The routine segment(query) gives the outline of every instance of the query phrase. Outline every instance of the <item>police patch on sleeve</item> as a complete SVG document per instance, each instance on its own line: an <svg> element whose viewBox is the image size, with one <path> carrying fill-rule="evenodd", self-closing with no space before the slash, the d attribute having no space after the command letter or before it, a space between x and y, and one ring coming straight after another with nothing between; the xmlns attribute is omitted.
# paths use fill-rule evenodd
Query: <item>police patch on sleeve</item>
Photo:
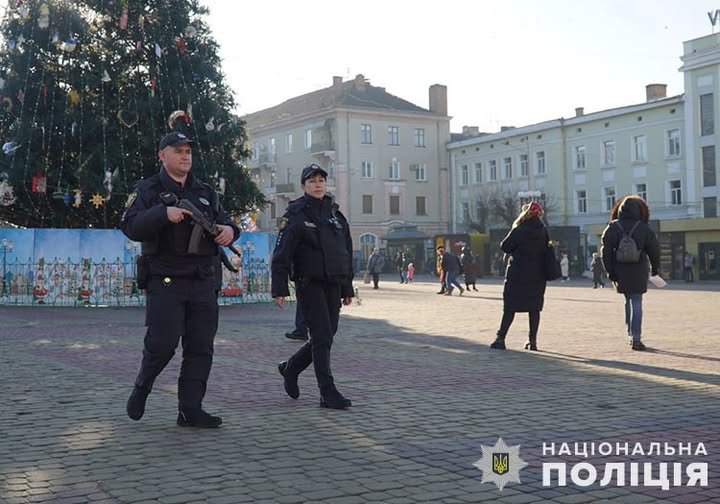
<svg viewBox="0 0 720 504"><path fill-rule="evenodd" d="M284 230L287 226L288 222L288 219L284 217L283 216L280 220L279 227L279 231L280 231Z"/></svg>
<svg viewBox="0 0 720 504"><path fill-rule="evenodd" d="M137 198L138 194L137 192L132 192L128 197L126 204L126 208L130 208L133 204Z"/></svg>

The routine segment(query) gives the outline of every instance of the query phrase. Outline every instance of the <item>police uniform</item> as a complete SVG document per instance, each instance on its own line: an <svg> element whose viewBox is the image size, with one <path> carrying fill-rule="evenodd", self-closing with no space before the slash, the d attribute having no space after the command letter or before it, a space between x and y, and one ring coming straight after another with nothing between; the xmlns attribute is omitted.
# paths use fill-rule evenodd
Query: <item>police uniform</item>
<svg viewBox="0 0 720 504"><path fill-rule="evenodd" d="M196 254L187 253L193 225L189 217L177 224L168 221L167 206L173 206L175 199L188 199L212 222L232 226L236 240L241 232L220 204L217 193L208 185L189 174L183 186L171 178L163 167L158 173L139 182L130 197L120 226L124 233L131 240L143 242L141 262L145 271L138 273L138 280L146 283L146 333L141 367L136 379L133 394L128 402L128 415L136 420L142 416L146 398L156 378L172 358L179 341L182 336L183 358L178 383L179 416L177 424L216 427L222 422L218 417L212 417L201 409L212 362L214 337L218 326L218 311L217 294L221 286L221 271L220 250L213 237L203 233Z"/></svg>
<svg viewBox="0 0 720 504"><path fill-rule="evenodd" d="M301 285L303 301L301 307L310 332L310 339L287 361L280 364L279 369L284 378L286 391L295 399L299 394L297 387L297 376L312 363L321 393L321 406L342 409L352 404L336 390L330 366L330 351L338 325L341 299L353 296L352 242L348 223L330 196L319 199L306 195L287 206L285 225L278 236L272 259L272 282L271 289L273 297L289 296L288 279L293 280ZM327 178L327 173L315 164L303 170L302 183L315 173L320 173Z"/></svg>

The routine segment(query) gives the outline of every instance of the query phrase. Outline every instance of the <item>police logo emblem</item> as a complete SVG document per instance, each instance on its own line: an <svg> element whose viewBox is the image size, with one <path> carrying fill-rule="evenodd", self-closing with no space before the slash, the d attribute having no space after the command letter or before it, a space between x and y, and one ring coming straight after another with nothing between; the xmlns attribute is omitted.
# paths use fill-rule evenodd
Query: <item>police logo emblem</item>
<svg viewBox="0 0 720 504"><path fill-rule="evenodd" d="M280 231L284 230L287 226L288 222L288 220L286 217L282 217L280 220L279 227L278 225L279 231Z"/></svg>
<svg viewBox="0 0 720 504"><path fill-rule="evenodd" d="M209 206L209 201L203 197L199 197L199 201L204 205Z"/></svg>
<svg viewBox="0 0 720 504"><path fill-rule="evenodd" d="M126 202L126 208L130 208L133 204L137 198L138 194L137 192L132 192L128 197L128 198Z"/></svg>
<svg viewBox="0 0 720 504"><path fill-rule="evenodd" d="M481 483L494 482L499 490L503 490L504 486L509 482L520 483L519 471L528 465L520 456L519 451L520 446L509 446L505 444L501 437L494 446L487 446L481 445L483 455L481 459L472 464L483 472Z"/></svg>

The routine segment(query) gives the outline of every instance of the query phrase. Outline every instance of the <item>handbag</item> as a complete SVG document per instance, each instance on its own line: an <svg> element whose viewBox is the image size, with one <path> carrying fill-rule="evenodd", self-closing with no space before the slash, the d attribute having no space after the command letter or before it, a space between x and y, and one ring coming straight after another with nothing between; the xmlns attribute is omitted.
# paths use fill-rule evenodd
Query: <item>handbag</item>
<svg viewBox="0 0 720 504"><path fill-rule="evenodd" d="M548 244L545 250L544 265L545 279L548 281L556 280L562 276L560 261L556 258L555 249L551 241L548 239Z"/></svg>
<svg viewBox="0 0 720 504"><path fill-rule="evenodd" d="M365 284L369 284L371 281L371 275L369 271L365 271L363 278L363 283Z"/></svg>

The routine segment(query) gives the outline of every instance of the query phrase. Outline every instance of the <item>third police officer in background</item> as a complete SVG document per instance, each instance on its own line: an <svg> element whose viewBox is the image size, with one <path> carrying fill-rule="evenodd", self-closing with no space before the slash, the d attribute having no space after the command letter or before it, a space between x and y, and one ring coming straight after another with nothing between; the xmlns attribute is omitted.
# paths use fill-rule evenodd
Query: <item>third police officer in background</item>
<svg viewBox="0 0 720 504"><path fill-rule="evenodd" d="M303 168L300 181L305 195L288 206L272 257L272 296L279 307L283 308L285 297L289 295L288 284L289 278L301 285L302 297L301 309L310 331L310 340L286 361L281 362L278 367L284 378L284 387L289 396L296 400L299 396L298 375L312 363L319 386L322 407L344 409L351 406L351 401L343 396L336 388L330 365L330 353L334 336L337 331L341 304L350 305L353 295L352 242L348 223L330 196L326 194L327 172L315 163Z"/></svg>

